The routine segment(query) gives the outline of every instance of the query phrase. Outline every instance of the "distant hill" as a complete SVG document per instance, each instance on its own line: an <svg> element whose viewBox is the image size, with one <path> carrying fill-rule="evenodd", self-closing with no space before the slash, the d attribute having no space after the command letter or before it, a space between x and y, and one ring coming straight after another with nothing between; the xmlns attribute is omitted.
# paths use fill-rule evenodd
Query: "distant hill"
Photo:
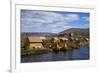
<svg viewBox="0 0 100 73"><path fill-rule="evenodd" d="M59 37L68 37L69 32L70 33L73 33L74 35L74 37L81 37L79 36L84 37L89 37L89 28L83 28L85 29L81 28L71 28L66 30L65 30L57 34L55 33L41 32L22 32L21 35L26 36L39 36L52 37L56 37L54 36Z"/></svg>
<svg viewBox="0 0 100 73"><path fill-rule="evenodd" d="M50 37L56 35L55 33L42 32L22 32L21 35L28 36L41 36Z"/></svg>
<svg viewBox="0 0 100 73"><path fill-rule="evenodd" d="M71 28L66 30L65 30L59 33L58 36L62 36L67 37L69 33L73 33L75 37L83 36L84 37L89 37L89 28Z"/></svg>

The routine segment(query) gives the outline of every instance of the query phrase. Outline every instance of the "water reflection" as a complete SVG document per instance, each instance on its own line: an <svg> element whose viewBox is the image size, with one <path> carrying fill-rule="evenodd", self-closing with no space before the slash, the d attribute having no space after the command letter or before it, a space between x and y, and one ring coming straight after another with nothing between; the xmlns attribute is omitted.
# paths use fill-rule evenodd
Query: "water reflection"
<svg viewBox="0 0 100 73"><path fill-rule="evenodd" d="M63 52L51 52L43 54L36 55L32 55L26 56L21 57L21 61L22 63L27 62L40 62L53 61L59 61L72 60L85 60L89 59L89 45L86 45L80 48L81 49L76 49L71 51Z"/></svg>

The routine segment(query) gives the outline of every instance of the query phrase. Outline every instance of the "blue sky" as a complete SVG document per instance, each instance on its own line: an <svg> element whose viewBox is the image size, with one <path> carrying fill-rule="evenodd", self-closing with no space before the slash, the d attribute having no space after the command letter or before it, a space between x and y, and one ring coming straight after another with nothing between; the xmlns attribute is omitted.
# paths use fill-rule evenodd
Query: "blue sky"
<svg viewBox="0 0 100 73"><path fill-rule="evenodd" d="M64 30L71 28L89 28L89 17L90 17L89 13L77 12L70 12L54 11L42 11L36 10L38 11L34 10L21 10L21 16L20 14L21 21L20 19L21 27L21 32L45 32L58 33Z"/></svg>

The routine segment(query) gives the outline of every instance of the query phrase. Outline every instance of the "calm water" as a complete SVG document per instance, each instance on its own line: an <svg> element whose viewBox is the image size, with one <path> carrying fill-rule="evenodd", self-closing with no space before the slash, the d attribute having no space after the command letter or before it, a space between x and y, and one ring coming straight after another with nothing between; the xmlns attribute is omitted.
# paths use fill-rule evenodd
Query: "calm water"
<svg viewBox="0 0 100 73"><path fill-rule="evenodd" d="M60 52L57 53L51 52L43 54L35 55L25 56L21 57L21 62L23 63L27 62L25 63L30 62L40 62L53 61L61 61L74 60L88 60L89 58L89 45L86 45L78 49L72 50L74 51Z"/></svg>

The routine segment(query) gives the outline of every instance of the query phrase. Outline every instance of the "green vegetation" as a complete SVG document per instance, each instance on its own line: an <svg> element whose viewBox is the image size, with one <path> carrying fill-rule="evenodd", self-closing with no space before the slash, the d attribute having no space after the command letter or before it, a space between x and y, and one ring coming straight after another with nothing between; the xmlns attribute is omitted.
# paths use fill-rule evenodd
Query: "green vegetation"
<svg viewBox="0 0 100 73"><path fill-rule="evenodd" d="M21 36L21 48L25 50L29 48L29 41L28 37L25 36Z"/></svg>

